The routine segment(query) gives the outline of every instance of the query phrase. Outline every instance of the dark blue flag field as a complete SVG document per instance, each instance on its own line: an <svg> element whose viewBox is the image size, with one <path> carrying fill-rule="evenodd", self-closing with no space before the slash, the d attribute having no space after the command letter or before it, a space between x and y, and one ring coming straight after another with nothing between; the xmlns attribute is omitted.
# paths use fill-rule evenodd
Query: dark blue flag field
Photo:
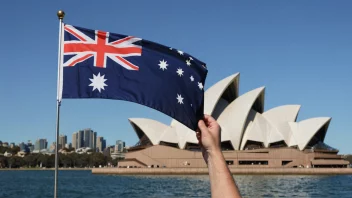
<svg viewBox="0 0 352 198"><path fill-rule="evenodd" d="M112 99L128 101L136 103L150 107L166 114L177 120L194 131L197 127L197 121L203 117L204 96L204 92L203 88L207 73L207 70L204 63L192 56L182 51L168 47L149 41L134 37L96 30L91 30L65 24L63 32L62 60L62 98L91 98Z"/></svg>

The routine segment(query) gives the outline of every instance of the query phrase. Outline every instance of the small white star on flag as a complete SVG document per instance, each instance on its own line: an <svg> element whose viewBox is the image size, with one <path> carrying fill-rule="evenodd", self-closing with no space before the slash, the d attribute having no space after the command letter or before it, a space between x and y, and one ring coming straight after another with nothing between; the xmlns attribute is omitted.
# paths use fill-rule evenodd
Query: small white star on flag
<svg viewBox="0 0 352 198"><path fill-rule="evenodd" d="M190 76L190 80L193 82L194 81L194 77L192 76Z"/></svg>
<svg viewBox="0 0 352 198"><path fill-rule="evenodd" d="M190 60L186 60L186 64L189 66L191 66L191 64Z"/></svg>
<svg viewBox="0 0 352 198"><path fill-rule="evenodd" d="M102 91L100 90L105 90L104 87L105 86L109 86L105 84L105 80L106 81L108 80L104 78L105 76L106 75L101 76L99 71L98 75L94 75L93 73L93 79L89 78L89 79L92 83L88 86L92 86L93 88L92 92L93 91L97 89L100 93Z"/></svg>
<svg viewBox="0 0 352 198"><path fill-rule="evenodd" d="M200 82L198 82L198 86L201 91L203 88L203 84Z"/></svg>
<svg viewBox="0 0 352 198"><path fill-rule="evenodd" d="M193 58L191 57L188 58L191 60L193 60Z"/></svg>
<svg viewBox="0 0 352 198"><path fill-rule="evenodd" d="M181 55L185 54L184 53L183 51L179 50L176 51Z"/></svg>
<svg viewBox="0 0 352 198"><path fill-rule="evenodd" d="M183 100L184 98L180 95L182 94L177 94L177 98L175 99L177 99L179 104L183 104Z"/></svg>
<svg viewBox="0 0 352 198"><path fill-rule="evenodd" d="M183 75L184 71L180 68L178 68L176 72L180 77Z"/></svg>
<svg viewBox="0 0 352 198"><path fill-rule="evenodd" d="M158 65L160 66L160 70L161 68L164 72L165 68L166 70L168 65L167 62L168 61L163 60L158 62L160 62Z"/></svg>

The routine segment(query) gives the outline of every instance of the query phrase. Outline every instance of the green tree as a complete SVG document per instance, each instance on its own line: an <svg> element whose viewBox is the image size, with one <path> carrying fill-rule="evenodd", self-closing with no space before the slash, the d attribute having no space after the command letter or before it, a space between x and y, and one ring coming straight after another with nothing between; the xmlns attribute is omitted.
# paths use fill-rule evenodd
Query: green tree
<svg viewBox="0 0 352 198"><path fill-rule="evenodd" d="M68 168L66 167L71 167L72 161L70 157L68 156L70 155L63 154L59 154L59 158L60 166L63 167Z"/></svg>
<svg viewBox="0 0 352 198"><path fill-rule="evenodd" d="M25 165L26 164L24 160L20 157L16 156L13 156L9 158L8 163L10 168L19 168Z"/></svg>
<svg viewBox="0 0 352 198"><path fill-rule="evenodd" d="M14 147L10 149L10 151L12 154L16 154L20 151L20 147L18 146L14 146Z"/></svg>
<svg viewBox="0 0 352 198"><path fill-rule="evenodd" d="M3 154L6 152L11 153L12 153L11 149L9 147L5 147L1 146L0 149L0 153Z"/></svg>
<svg viewBox="0 0 352 198"><path fill-rule="evenodd" d="M30 154L28 155L27 155L22 159L25 161L26 165L28 168L34 167L38 164L37 163L36 155Z"/></svg>
<svg viewBox="0 0 352 198"><path fill-rule="evenodd" d="M70 159L71 163L71 167L77 167L77 163L78 155L80 154L74 153L70 153L72 154L68 154L68 158Z"/></svg>
<svg viewBox="0 0 352 198"><path fill-rule="evenodd" d="M90 163L90 167L99 167L100 165L103 166L107 164L107 162L106 157L101 153L95 152L91 154L90 153L89 159Z"/></svg>
<svg viewBox="0 0 352 198"><path fill-rule="evenodd" d="M38 154L37 160L37 164L40 168L40 166L45 167L47 167L48 161L48 156L43 154Z"/></svg>
<svg viewBox="0 0 352 198"><path fill-rule="evenodd" d="M0 168L7 168L8 166L8 161L6 157L2 156L0 156Z"/></svg>

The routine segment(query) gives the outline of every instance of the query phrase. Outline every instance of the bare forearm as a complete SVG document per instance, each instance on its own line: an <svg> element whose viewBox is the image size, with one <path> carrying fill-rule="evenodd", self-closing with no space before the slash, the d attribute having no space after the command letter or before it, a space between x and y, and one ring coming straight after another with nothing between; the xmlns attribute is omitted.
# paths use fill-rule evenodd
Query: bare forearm
<svg viewBox="0 0 352 198"><path fill-rule="evenodd" d="M223 198L232 197L230 198L237 197L241 197L241 196L232 176L225 162L225 160L221 151L218 151L213 153L209 153L208 161L208 165L211 187L212 197L215 198L219 197Z"/></svg>

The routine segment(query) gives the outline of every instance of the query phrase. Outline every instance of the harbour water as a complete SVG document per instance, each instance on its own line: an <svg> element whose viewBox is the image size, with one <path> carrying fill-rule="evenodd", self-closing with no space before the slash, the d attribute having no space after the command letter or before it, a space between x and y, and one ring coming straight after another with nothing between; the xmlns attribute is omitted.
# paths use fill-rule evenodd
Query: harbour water
<svg viewBox="0 0 352 198"><path fill-rule="evenodd" d="M133 197L210 197L210 188L209 177L205 175L201 176L129 176L107 175L94 175L89 171L59 171L59 197L82 198ZM240 176L234 176L242 194L245 197L309 197L330 198L352 197L352 175L324 176L293 176L267 175L242 175ZM24 197L34 198L45 197L53 197L54 171L0 171L0 198L15 197L23 198Z"/></svg>

